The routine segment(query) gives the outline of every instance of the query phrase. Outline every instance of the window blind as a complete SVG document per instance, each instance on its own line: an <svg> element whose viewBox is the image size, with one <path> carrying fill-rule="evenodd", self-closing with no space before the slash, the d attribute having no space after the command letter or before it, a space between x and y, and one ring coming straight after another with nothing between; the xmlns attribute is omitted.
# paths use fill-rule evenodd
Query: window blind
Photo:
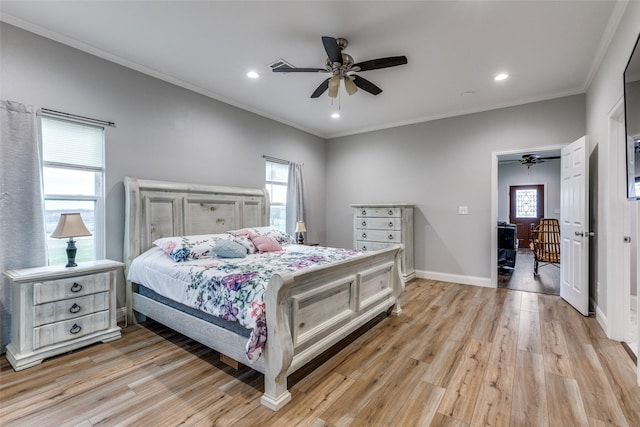
<svg viewBox="0 0 640 427"><path fill-rule="evenodd" d="M75 122L71 122L43 116L42 120L43 148L43 161L47 162L104 169L104 128Z"/></svg>

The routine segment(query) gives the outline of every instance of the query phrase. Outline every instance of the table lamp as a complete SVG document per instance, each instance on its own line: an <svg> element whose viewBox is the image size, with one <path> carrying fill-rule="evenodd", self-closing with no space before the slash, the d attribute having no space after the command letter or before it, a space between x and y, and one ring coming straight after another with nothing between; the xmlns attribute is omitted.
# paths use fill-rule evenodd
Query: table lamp
<svg viewBox="0 0 640 427"><path fill-rule="evenodd" d="M77 250L73 238L76 237L90 236L92 235L85 225L79 213L62 213L57 226L50 237L55 238L69 238L66 250L68 261L66 267L76 267L75 259Z"/></svg>
<svg viewBox="0 0 640 427"><path fill-rule="evenodd" d="M307 231L306 228L305 223L302 221L297 221L295 231L297 234L297 243L300 244L304 244L304 240L303 233Z"/></svg>

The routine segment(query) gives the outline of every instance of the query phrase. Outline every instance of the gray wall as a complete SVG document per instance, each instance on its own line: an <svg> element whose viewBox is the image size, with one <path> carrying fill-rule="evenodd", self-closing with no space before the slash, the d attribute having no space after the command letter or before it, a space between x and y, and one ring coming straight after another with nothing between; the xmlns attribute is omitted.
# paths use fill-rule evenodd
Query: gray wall
<svg viewBox="0 0 640 427"><path fill-rule="evenodd" d="M560 159L555 160L547 160L542 163L534 165L528 168L518 162L511 164L498 165L498 221L509 222L510 208L510 186L515 185L545 185L545 218L551 218L560 219L560 190L561 178Z"/></svg>
<svg viewBox="0 0 640 427"><path fill-rule="evenodd" d="M417 124L334 139L328 142L326 182L328 204L326 217L331 219L327 228L329 245L353 247L350 203L391 202L415 203L414 220L415 261L417 272L429 272L485 278L490 278L491 256L490 228L494 221L490 220L491 202L491 152L568 144L585 134L585 98L582 94L557 99ZM469 215L458 215L458 206L469 206Z"/></svg>
<svg viewBox="0 0 640 427"><path fill-rule="evenodd" d="M610 284L607 283L607 269L608 265L607 242L611 229L609 209L612 203L611 194L611 182L615 182L617 170L611 166L609 136L609 114L623 96L623 73L640 30L640 1L629 1L626 7L625 12L587 92L586 105L587 135L592 152L590 165L592 182L590 196L591 201L592 229L596 233L596 237L592 239L590 249L595 255L591 262L592 292L599 287L599 292L592 293L595 303L604 316L608 315L608 297ZM624 188L622 184L619 189L613 190L624 192ZM622 286L617 283L610 286ZM597 172L593 171L596 166Z"/></svg>
<svg viewBox="0 0 640 427"><path fill-rule="evenodd" d="M122 261L124 222L124 198L123 177L129 175L143 178L246 187L265 187L264 154L303 163L309 202L308 228L310 241L326 242L325 223L325 140L290 127L217 101L22 30L4 23L0 23L2 73L0 78L1 98L27 104L112 121L117 124L117 128L106 128L106 257ZM124 306L123 286L120 282L118 296L119 306Z"/></svg>

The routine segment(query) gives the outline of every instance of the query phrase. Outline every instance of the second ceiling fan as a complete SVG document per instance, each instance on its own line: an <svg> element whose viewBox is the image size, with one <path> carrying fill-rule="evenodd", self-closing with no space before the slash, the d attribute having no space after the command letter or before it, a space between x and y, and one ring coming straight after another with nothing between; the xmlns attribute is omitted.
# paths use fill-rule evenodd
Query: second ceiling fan
<svg viewBox="0 0 640 427"><path fill-rule="evenodd" d="M398 56L381 58L355 63L354 59L348 54L343 51L349 43L346 39L323 36L322 41L327 57L325 68L308 68L282 67L274 68L273 72L287 73L294 72L308 72L331 73L332 76L323 81L312 94L310 98L317 98L327 90L329 97L337 98L339 87L342 79L346 91L350 95L354 94L358 88L374 95L381 93L382 89L366 79L353 73L397 66L407 64L407 56Z"/></svg>

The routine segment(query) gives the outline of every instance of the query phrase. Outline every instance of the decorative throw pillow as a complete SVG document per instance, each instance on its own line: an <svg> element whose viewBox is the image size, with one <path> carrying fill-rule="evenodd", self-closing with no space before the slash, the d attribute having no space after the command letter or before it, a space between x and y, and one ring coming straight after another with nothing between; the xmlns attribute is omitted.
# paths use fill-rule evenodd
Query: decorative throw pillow
<svg viewBox="0 0 640 427"><path fill-rule="evenodd" d="M252 254L256 253L257 250L250 237L254 234L248 229L241 229L243 230L228 231L229 235L232 236L232 240L242 245L246 248L247 253Z"/></svg>
<svg viewBox="0 0 640 427"><path fill-rule="evenodd" d="M216 234L168 237L155 240L153 244L159 247L172 258L175 262L181 262L190 260L194 260L211 256L210 252L216 241L223 240L228 240L232 237L225 233L223 234Z"/></svg>
<svg viewBox="0 0 640 427"><path fill-rule="evenodd" d="M282 249L281 245L274 239L272 237L259 235L254 235L250 238L260 253L266 252L270 252L281 251Z"/></svg>
<svg viewBox="0 0 640 427"><path fill-rule="evenodd" d="M216 255L221 258L242 258L246 257L247 253L246 247L239 243L232 240L218 240L212 250Z"/></svg>
<svg viewBox="0 0 640 427"><path fill-rule="evenodd" d="M295 239L291 235L276 228L272 227L258 227L254 229L257 234L270 237L274 239L282 245L295 243Z"/></svg>

